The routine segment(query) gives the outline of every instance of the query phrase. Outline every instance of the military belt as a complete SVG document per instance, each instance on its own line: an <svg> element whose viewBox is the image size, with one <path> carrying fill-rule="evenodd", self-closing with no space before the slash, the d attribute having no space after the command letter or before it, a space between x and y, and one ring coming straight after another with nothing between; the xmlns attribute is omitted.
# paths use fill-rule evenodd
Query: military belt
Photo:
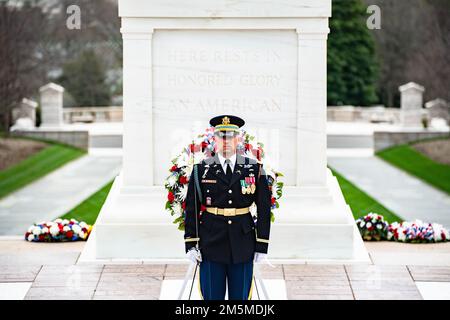
<svg viewBox="0 0 450 320"><path fill-rule="evenodd" d="M216 215L231 216L246 214L246 213L250 212L250 208L249 207L241 208L225 208L211 207L207 207L206 210L208 212Z"/></svg>

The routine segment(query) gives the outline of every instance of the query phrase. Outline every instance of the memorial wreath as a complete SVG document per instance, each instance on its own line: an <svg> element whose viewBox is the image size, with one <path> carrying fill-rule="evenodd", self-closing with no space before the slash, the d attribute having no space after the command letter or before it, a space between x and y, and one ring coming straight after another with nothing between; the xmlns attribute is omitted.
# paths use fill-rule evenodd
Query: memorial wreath
<svg viewBox="0 0 450 320"><path fill-rule="evenodd" d="M173 223L178 225L178 230L184 230L185 214L185 201L187 193L188 184L194 165L199 163L204 160L215 155L214 131L214 127L210 126L203 134L199 134L195 140L181 151L176 157L172 159L172 165L169 171L170 173L166 179L164 185L168 193L165 208L174 218ZM244 130L241 130L238 137L239 141L237 148L237 153L244 156L255 160L259 163L262 163L267 176L269 188L272 194L271 199L271 222L275 220L274 210L280 206L278 200L282 197L283 182L277 180L284 175L278 172L267 163L264 162L264 147L263 143L256 141L255 137L251 135ZM256 205L254 203L251 208L251 213L255 216ZM202 206L199 211L204 211L206 207Z"/></svg>
<svg viewBox="0 0 450 320"><path fill-rule="evenodd" d="M87 240L88 237L92 229L92 225L87 224L83 221L79 222L75 219L63 219L59 218L52 221L44 221L31 225L25 234L25 240L32 242L59 242L83 240Z"/></svg>
<svg viewBox="0 0 450 320"><path fill-rule="evenodd" d="M357 219L356 223L363 239L369 241L375 240L376 241L385 240L410 243L424 243L445 242L450 240L450 236L449 231L440 224L436 223L426 223L417 219L411 222L406 221L400 222L387 223L382 215L374 213L370 213L365 216Z"/></svg>

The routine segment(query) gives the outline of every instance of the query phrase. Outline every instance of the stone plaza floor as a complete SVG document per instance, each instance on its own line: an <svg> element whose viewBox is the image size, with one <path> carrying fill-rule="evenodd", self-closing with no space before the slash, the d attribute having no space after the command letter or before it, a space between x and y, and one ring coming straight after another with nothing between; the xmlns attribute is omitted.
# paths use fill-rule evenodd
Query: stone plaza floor
<svg viewBox="0 0 450 320"><path fill-rule="evenodd" d="M76 264L85 242L61 243L30 243L15 237L3 237L0 243L0 299L171 299L175 299L189 264L156 264L144 262L121 264ZM406 244L383 241L381 242L364 242L373 263L352 265L330 264L289 264L261 265L259 269L270 296L276 299L348 299L352 300L385 299L450 299L450 243L424 244ZM198 298L198 285L196 279L192 299ZM252 298L258 298L255 290ZM262 295L260 286L258 292Z"/></svg>

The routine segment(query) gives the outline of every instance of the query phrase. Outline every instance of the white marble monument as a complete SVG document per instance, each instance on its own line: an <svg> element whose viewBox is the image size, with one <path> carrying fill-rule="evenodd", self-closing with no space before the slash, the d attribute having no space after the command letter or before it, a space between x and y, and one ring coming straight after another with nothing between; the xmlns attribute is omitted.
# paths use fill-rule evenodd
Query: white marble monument
<svg viewBox="0 0 450 320"><path fill-rule="evenodd" d="M327 168L326 149L326 57L328 20L331 15L331 0L244 1L119 0L119 14L121 18L124 43L123 83L124 105L123 169L115 181L79 261L137 260L166 261L183 261L185 256L183 235L172 222L172 218L164 209L167 194L163 186L163 180L168 174L171 159L199 133L203 132L212 116L224 113L235 114L245 119L247 129L265 143L265 150L272 164L284 174L285 187L280 209L276 213L276 222L272 225L268 257L274 261L321 262L370 262L349 207L345 202L336 179Z"/></svg>
<svg viewBox="0 0 450 320"><path fill-rule="evenodd" d="M12 120L14 124L11 128L11 131L18 130L25 130L34 129L36 124L36 109L38 106L38 102L25 98L23 98L21 102L17 107L12 110Z"/></svg>
<svg viewBox="0 0 450 320"><path fill-rule="evenodd" d="M424 116L423 103L423 94L426 88L414 82L410 82L406 84L399 87L399 89L401 96L401 100L400 121L402 126L409 127L422 127L422 117Z"/></svg>
<svg viewBox="0 0 450 320"><path fill-rule="evenodd" d="M438 98L433 100L432 100L425 103L425 107L428 112L431 119L436 118L443 119L445 122L450 124L450 104L446 101L444 99Z"/></svg>
<svg viewBox="0 0 450 320"><path fill-rule="evenodd" d="M60 127L63 123L63 98L64 88L61 86L53 83L49 83L39 89L40 93L41 115L41 123L40 128L55 128Z"/></svg>

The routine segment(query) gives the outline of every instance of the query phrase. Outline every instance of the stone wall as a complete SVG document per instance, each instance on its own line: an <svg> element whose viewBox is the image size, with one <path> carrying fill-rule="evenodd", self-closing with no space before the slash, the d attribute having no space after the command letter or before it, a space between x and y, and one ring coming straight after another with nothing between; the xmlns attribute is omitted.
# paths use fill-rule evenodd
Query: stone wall
<svg viewBox="0 0 450 320"><path fill-rule="evenodd" d="M411 142L431 138L446 137L450 137L449 132L429 131L421 131L401 132L379 131L375 131L373 136L374 142L374 152L378 151L397 145L405 144Z"/></svg>
<svg viewBox="0 0 450 320"><path fill-rule="evenodd" d="M15 131L10 134L17 136L27 137L48 140L54 141L62 143L82 149L87 151L89 147L89 131L76 131L42 130L29 130L25 131Z"/></svg>

